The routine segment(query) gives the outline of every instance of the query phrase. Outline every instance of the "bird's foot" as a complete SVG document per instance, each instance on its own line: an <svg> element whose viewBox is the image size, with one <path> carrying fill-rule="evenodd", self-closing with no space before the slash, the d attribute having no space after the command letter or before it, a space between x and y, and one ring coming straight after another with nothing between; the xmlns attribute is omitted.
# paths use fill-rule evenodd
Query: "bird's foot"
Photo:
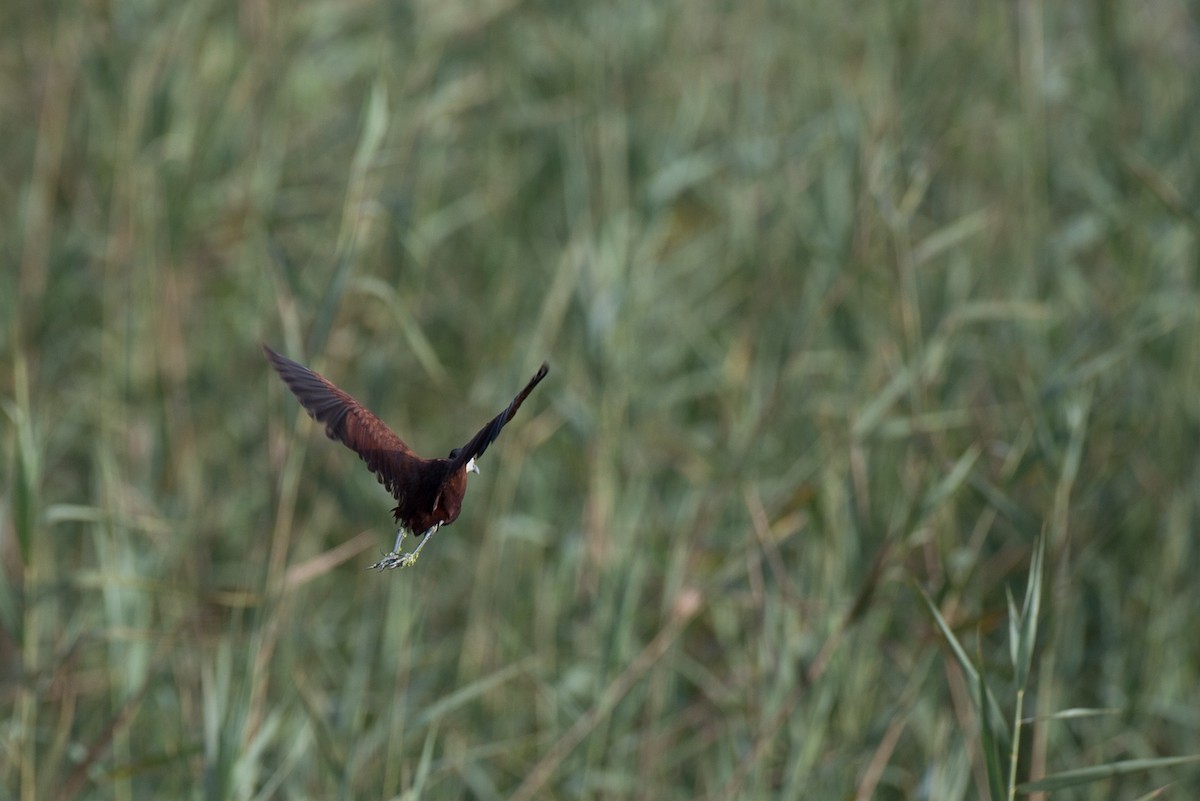
<svg viewBox="0 0 1200 801"><path fill-rule="evenodd" d="M392 551L388 553L379 561L371 566L370 569L384 570L410 566L411 562L406 562L404 557L400 556L400 547L407 533L408 532L401 526L397 531L397 536Z"/></svg>
<svg viewBox="0 0 1200 801"><path fill-rule="evenodd" d="M377 569L381 570L412 567L416 562L420 552L429 539L441 526L440 521L426 531L417 547L411 552L403 555L399 555L399 547L405 535L403 528L399 532L393 551L387 554L378 562L371 566L371 569Z"/></svg>
<svg viewBox="0 0 1200 801"><path fill-rule="evenodd" d="M395 552L390 552L384 556L381 560L370 566L370 569L377 570L393 569L408 566L404 559L406 558Z"/></svg>
<svg viewBox="0 0 1200 801"><path fill-rule="evenodd" d="M381 570L412 567L416 563L419 553L419 549L402 555L394 551L387 554L378 562L370 566L370 569Z"/></svg>

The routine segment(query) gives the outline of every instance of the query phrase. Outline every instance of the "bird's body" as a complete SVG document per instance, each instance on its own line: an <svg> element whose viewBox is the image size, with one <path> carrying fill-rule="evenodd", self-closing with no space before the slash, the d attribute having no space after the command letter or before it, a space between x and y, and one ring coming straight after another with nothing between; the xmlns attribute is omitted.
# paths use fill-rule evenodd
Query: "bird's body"
<svg viewBox="0 0 1200 801"><path fill-rule="evenodd" d="M440 527L453 523L460 514L469 471L478 473L476 462L548 371L545 363L506 409L484 426L466 445L454 449L445 459L421 459L385 424L368 409L323 376L281 355L264 345L264 353L285 383L312 417L325 425L327 435L355 451L397 501L393 513L399 527L395 548L373 567L390 568L412 565L427 539ZM406 532L423 533L423 539L412 553L400 557L398 550Z"/></svg>

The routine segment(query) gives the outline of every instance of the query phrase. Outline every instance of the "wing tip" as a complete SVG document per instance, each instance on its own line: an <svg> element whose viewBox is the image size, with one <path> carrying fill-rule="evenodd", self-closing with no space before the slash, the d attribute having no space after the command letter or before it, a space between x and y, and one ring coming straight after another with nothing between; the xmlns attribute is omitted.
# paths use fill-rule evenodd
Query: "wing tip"
<svg viewBox="0 0 1200 801"><path fill-rule="evenodd" d="M272 348L264 342L259 342L260 345L268 361L278 368L281 365L285 364L290 361Z"/></svg>

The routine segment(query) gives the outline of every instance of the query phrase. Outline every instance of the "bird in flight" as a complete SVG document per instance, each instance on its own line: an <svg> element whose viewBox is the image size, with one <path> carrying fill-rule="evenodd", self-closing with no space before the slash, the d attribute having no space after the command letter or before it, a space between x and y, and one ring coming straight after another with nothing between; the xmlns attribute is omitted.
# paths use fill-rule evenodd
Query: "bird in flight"
<svg viewBox="0 0 1200 801"><path fill-rule="evenodd" d="M453 523L459 515L465 493L468 473L479 473L477 461L548 372L548 366L545 362L507 408L482 427L464 446L452 449L447 458L421 459L384 423L368 409L324 377L262 345L266 357L312 418L325 425L326 435L356 452L398 503L392 512L399 527L393 550L371 567L376 570L413 566L426 542L440 527ZM408 532L422 532L421 540L412 552L400 555L401 543Z"/></svg>

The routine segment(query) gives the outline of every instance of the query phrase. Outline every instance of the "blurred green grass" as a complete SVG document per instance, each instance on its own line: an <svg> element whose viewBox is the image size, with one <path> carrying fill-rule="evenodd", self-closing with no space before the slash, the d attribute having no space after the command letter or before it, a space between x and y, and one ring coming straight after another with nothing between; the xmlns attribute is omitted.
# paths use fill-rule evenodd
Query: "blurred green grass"
<svg viewBox="0 0 1200 801"><path fill-rule="evenodd" d="M970 687L911 585L923 587L999 689L1006 688L1005 588L1021 590L1037 534L1048 535L1046 602L1026 712L1034 717L1017 779L1121 760L1200 752L1199 524L1200 520L1200 37L1195 3L711 3L188 3L15 5L2 10L0 357L0 677L7 722L0 737L0 798L976 798L986 784ZM445 452L498 410L543 357L552 374L485 459L458 523L436 537L416 570L375 576L364 570L390 543L389 499L354 458L311 426L260 357L261 340L321 370L373 408L422 454ZM1055 797L1133 798L1171 781L1180 799L1196 795L1199 775L1187 767L1121 776ZM1072 706L1118 711L1071 722L1047 717Z"/></svg>

